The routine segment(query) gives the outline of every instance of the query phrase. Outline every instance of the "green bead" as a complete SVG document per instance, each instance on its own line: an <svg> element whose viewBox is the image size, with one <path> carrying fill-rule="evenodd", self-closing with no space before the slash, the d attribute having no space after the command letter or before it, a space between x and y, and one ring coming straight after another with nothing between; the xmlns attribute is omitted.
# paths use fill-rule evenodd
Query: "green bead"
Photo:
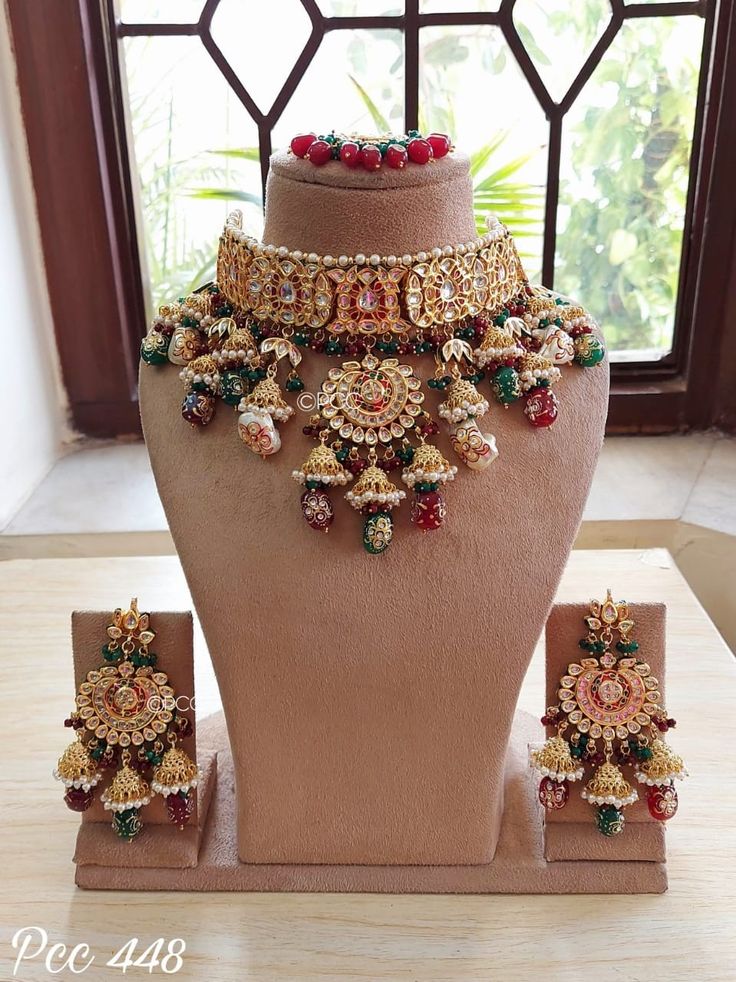
<svg viewBox="0 0 736 982"><path fill-rule="evenodd" d="M287 379L286 383L286 387L287 391L302 391L304 388L304 383L300 376L296 375Z"/></svg>
<svg viewBox="0 0 736 982"><path fill-rule="evenodd" d="M121 812L115 812L113 817L112 826L118 836L127 840L131 840L142 831L143 825L138 814L138 809L132 808Z"/></svg>
<svg viewBox="0 0 736 982"><path fill-rule="evenodd" d="M141 344L140 354L143 362L150 365L166 364L169 344L169 338L159 332L152 332L144 338Z"/></svg>
<svg viewBox="0 0 736 982"><path fill-rule="evenodd" d="M363 531L363 546L368 553L374 555L380 554L388 548L393 536L393 522L389 512L377 512L366 519Z"/></svg>
<svg viewBox="0 0 736 982"><path fill-rule="evenodd" d="M298 333L294 335L294 343L301 347L309 345L309 337L302 333Z"/></svg>
<svg viewBox="0 0 736 982"><path fill-rule="evenodd" d="M598 808L596 819L597 829L604 835L610 837L620 834L623 831L625 822L623 812L612 805L605 805Z"/></svg>
<svg viewBox="0 0 736 982"><path fill-rule="evenodd" d="M574 360L583 367L592 367L598 364L603 360L605 353L605 349L603 343L597 335L592 334L584 334L575 339L574 344L575 353Z"/></svg>
<svg viewBox="0 0 736 982"><path fill-rule="evenodd" d="M221 379L221 393L223 401L228 405L237 406L246 393L246 386L244 380L239 372L228 371L224 373Z"/></svg>
<svg viewBox="0 0 736 982"><path fill-rule="evenodd" d="M518 372L513 368L509 366L501 367L496 373L491 381L491 387L498 401L507 406L521 397L521 385Z"/></svg>

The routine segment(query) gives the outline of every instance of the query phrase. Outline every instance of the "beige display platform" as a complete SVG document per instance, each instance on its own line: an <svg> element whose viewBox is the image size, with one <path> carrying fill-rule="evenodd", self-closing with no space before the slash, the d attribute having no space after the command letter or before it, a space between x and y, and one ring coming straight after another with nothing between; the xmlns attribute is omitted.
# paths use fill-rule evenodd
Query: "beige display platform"
<svg viewBox="0 0 736 982"><path fill-rule="evenodd" d="M91 806L83 813L74 856L78 869L88 866L117 865L138 869L148 866L179 868L196 865L204 829L216 782L216 753L198 748L197 725L194 707L193 634L191 612L150 611L151 625L157 636L150 649L158 655L157 668L166 673L181 703L180 708L191 722L192 733L180 741L182 747L200 766L200 780L194 796L194 808L189 822L183 831L173 827L167 816L164 798L156 794L141 813L145 833L134 843L120 839L111 831L111 817L96 794ZM97 669L102 662L101 648L106 639L106 628L111 622L110 611L74 611L72 615L72 641L76 690L89 671ZM122 606L130 598L121 598Z"/></svg>
<svg viewBox="0 0 736 982"><path fill-rule="evenodd" d="M567 894L662 893L668 884L663 864L652 862L573 861L549 863L544 859L543 819L536 795L537 780L528 767L527 744L539 731L539 722L525 712L516 713L505 769L506 806L495 857L490 864L476 865L405 866L401 865L249 864L239 863L235 836L236 820L235 778L222 714L200 723L200 738L209 748L219 744L217 788L196 868L165 869L86 865L77 867L76 883L83 888L103 890L363 892L372 893Z"/></svg>

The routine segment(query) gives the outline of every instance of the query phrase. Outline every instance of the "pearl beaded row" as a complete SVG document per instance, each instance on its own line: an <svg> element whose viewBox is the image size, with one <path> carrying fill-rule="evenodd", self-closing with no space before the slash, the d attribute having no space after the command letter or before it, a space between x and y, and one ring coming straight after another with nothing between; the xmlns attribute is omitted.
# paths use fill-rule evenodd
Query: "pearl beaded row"
<svg viewBox="0 0 736 982"><path fill-rule="evenodd" d="M290 406L279 406L273 405L263 406L253 402L249 402L244 398L239 402L238 409L239 412L267 413L274 419L278 421L286 421L294 414L295 410Z"/></svg>
<svg viewBox="0 0 736 982"><path fill-rule="evenodd" d="M471 403L465 399L461 405L452 408L448 407L446 403L441 403L438 408L439 416L451 423L461 422L470 419L480 418L488 412L490 407L488 401L484 399L476 403Z"/></svg>
<svg viewBox="0 0 736 982"><path fill-rule="evenodd" d="M139 809L150 804L151 798L147 795L142 798L126 802L112 802L109 800L104 800L104 809L115 812L123 812L132 809Z"/></svg>
<svg viewBox="0 0 736 982"><path fill-rule="evenodd" d="M390 492L378 492L369 490L357 496L351 489L345 495L346 500L355 508L359 509L369 504L386 504L392 507L397 505L407 496L403 490L398 490Z"/></svg>
<svg viewBox="0 0 736 982"><path fill-rule="evenodd" d="M152 790L156 793L166 796L178 793L180 790L186 792L197 787L198 783L198 778L194 776L190 781L179 784L169 785L165 785L155 781L151 785Z"/></svg>
<svg viewBox="0 0 736 982"><path fill-rule="evenodd" d="M582 767L568 772L559 772L546 767L539 767L535 764L532 764L542 776L548 777L552 780L561 783L566 780L573 782L577 780L581 780L584 775L584 770Z"/></svg>
<svg viewBox="0 0 736 982"><path fill-rule="evenodd" d="M58 769L54 769L52 773L54 778L60 781L68 788L80 789L87 791L96 786L102 779L102 774L98 772L90 777L77 779L63 778L59 773Z"/></svg>
<svg viewBox="0 0 736 982"><path fill-rule="evenodd" d="M200 328L204 330L216 321L210 314L204 314L190 306L181 305L174 316L170 315L162 317L156 317L155 322L171 328L176 327L183 319L188 318L195 319L198 323Z"/></svg>
<svg viewBox="0 0 736 982"><path fill-rule="evenodd" d="M410 267L417 263L476 252L507 236L509 232L495 216L488 216L487 221L488 232L474 241L436 247L413 254L381 256L377 254L367 255L358 252L353 256L341 255L337 257L298 250L291 250L284 246L264 244L257 239L246 234L240 227L241 213L237 211L228 216L224 230L238 241L242 242L254 257L265 256L271 258L290 259L328 268L337 266L341 267L370 265L394 267L399 266Z"/></svg>
<svg viewBox="0 0 736 982"><path fill-rule="evenodd" d="M646 774L641 771L636 772L636 779L641 783L650 786L667 786L673 784L675 778L681 780L687 776L687 772L683 770L678 772L671 772L663 778L657 779L649 778Z"/></svg>
<svg viewBox="0 0 736 982"><path fill-rule="evenodd" d="M597 795L589 793L584 787L580 795L591 804L598 805L603 805L610 804L619 809L634 803L638 798L638 793L633 788L630 795L623 798L618 797L614 795Z"/></svg>
<svg viewBox="0 0 736 982"><path fill-rule="evenodd" d="M330 475L314 474L309 473L307 474L300 470L293 470L292 477L297 483L304 484L309 482L327 485L345 485L351 477L344 469L335 474Z"/></svg>
<svg viewBox="0 0 736 982"><path fill-rule="evenodd" d="M456 475L458 470L457 466L453 465L447 469L440 471L425 471L421 468L413 469L406 468L402 473L402 480L411 488L417 483L446 483L453 480Z"/></svg>

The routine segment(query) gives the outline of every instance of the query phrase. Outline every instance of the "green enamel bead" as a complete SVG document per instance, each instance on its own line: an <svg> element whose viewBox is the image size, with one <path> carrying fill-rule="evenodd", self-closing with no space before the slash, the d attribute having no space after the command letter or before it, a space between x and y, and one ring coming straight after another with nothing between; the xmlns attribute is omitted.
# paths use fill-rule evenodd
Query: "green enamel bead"
<svg viewBox="0 0 736 982"><path fill-rule="evenodd" d="M605 805L598 808L596 819L597 829L604 835L610 837L620 834L623 831L625 822L623 812L612 805Z"/></svg>
<svg viewBox="0 0 736 982"><path fill-rule="evenodd" d="M393 522L389 512L379 512L368 517L365 522L363 533L363 544L365 549L369 554L376 555L380 554L387 549L391 542L393 535Z"/></svg>
<svg viewBox="0 0 736 982"><path fill-rule="evenodd" d="M574 340L574 345L575 353L574 360L584 367L592 367L598 364L603 360L605 353L604 345L598 336L594 334L584 334Z"/></svg>
<svg viewBox="0 0 736 982"><path fill-rule="evenodd" d="M498 369L491 381L491 388L500 403L507 405L519 399L521 395L521 387L519 375L514 368L508 366Z"/></svg>
<svg viewBox="0 0 736 982"><path fill-rule="evenodd" d="M113 817L112 826L117 835L123 839L132 840L143 829L143 824L140 819L136 808L132 808L121 812L115 812Z"/></svg>
<svg viewBox="0 0 736 982"><path fill-rule="evenodd" d="M151 365L164 364L167 360L167 356L169 344L169 338L159 332L152 332L143 339L140 352L141 358L144 363Z"/></svg>
<svg viewBox="0 0 736 982"><path fill-rule="evenodd" d="M236 406L247 392L246 385L239 372L225 372L221 379L221 393L223 401L228 405Z"/></svg>

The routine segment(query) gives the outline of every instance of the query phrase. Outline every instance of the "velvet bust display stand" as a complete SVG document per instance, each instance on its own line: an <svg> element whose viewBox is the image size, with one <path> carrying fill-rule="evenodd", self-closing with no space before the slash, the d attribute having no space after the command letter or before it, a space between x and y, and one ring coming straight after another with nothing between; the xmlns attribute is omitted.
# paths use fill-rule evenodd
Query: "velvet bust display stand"
<svg viewBox="0 0 736 982"><path fill-rule="evenodd" d="M495 403L482 425L497 436L501 456L483 474L461 469L447 490L448 518L442 530L424 535L410 525L407 503L395 513L395 539L387 553L373 558L361 548L361 518L334 492L336 519L327 536L306 527L291 473L305 458L312 444L302 433L303 412L281 427L282 450L264 462L238 442L235 414L222 404L206 430L190 428L178 416L183 391L176 367L142 368L140 393L143 428L157 484L215 668L227 722L210 721L207 745L218 750L218 783L197 867L185 870L85 867L84 886L127 888L214 890L364 890L397 892L645 892L664 889L663 872L657 862L627 861L625 841L611 844L609 858L623 861L546 863L535 781L527 769L527 745L541 734L537 720L514 712L521 684L575 537L602 442L608 394L606 365L590 371L569 365L556 389L561 405L559 420L547 431L531 429L519 405L505 412ZM429 166L366 174L332 162L321 169L282 154L273 157L267 195L265 242L320 253L402 254L476 238L467 158L457 154ZM315 393L333 360L309 353L299 367L307 391ZM449 459L455 460L444 431L436 442ZM436 395L426 405L436 415Z"/></svg>

